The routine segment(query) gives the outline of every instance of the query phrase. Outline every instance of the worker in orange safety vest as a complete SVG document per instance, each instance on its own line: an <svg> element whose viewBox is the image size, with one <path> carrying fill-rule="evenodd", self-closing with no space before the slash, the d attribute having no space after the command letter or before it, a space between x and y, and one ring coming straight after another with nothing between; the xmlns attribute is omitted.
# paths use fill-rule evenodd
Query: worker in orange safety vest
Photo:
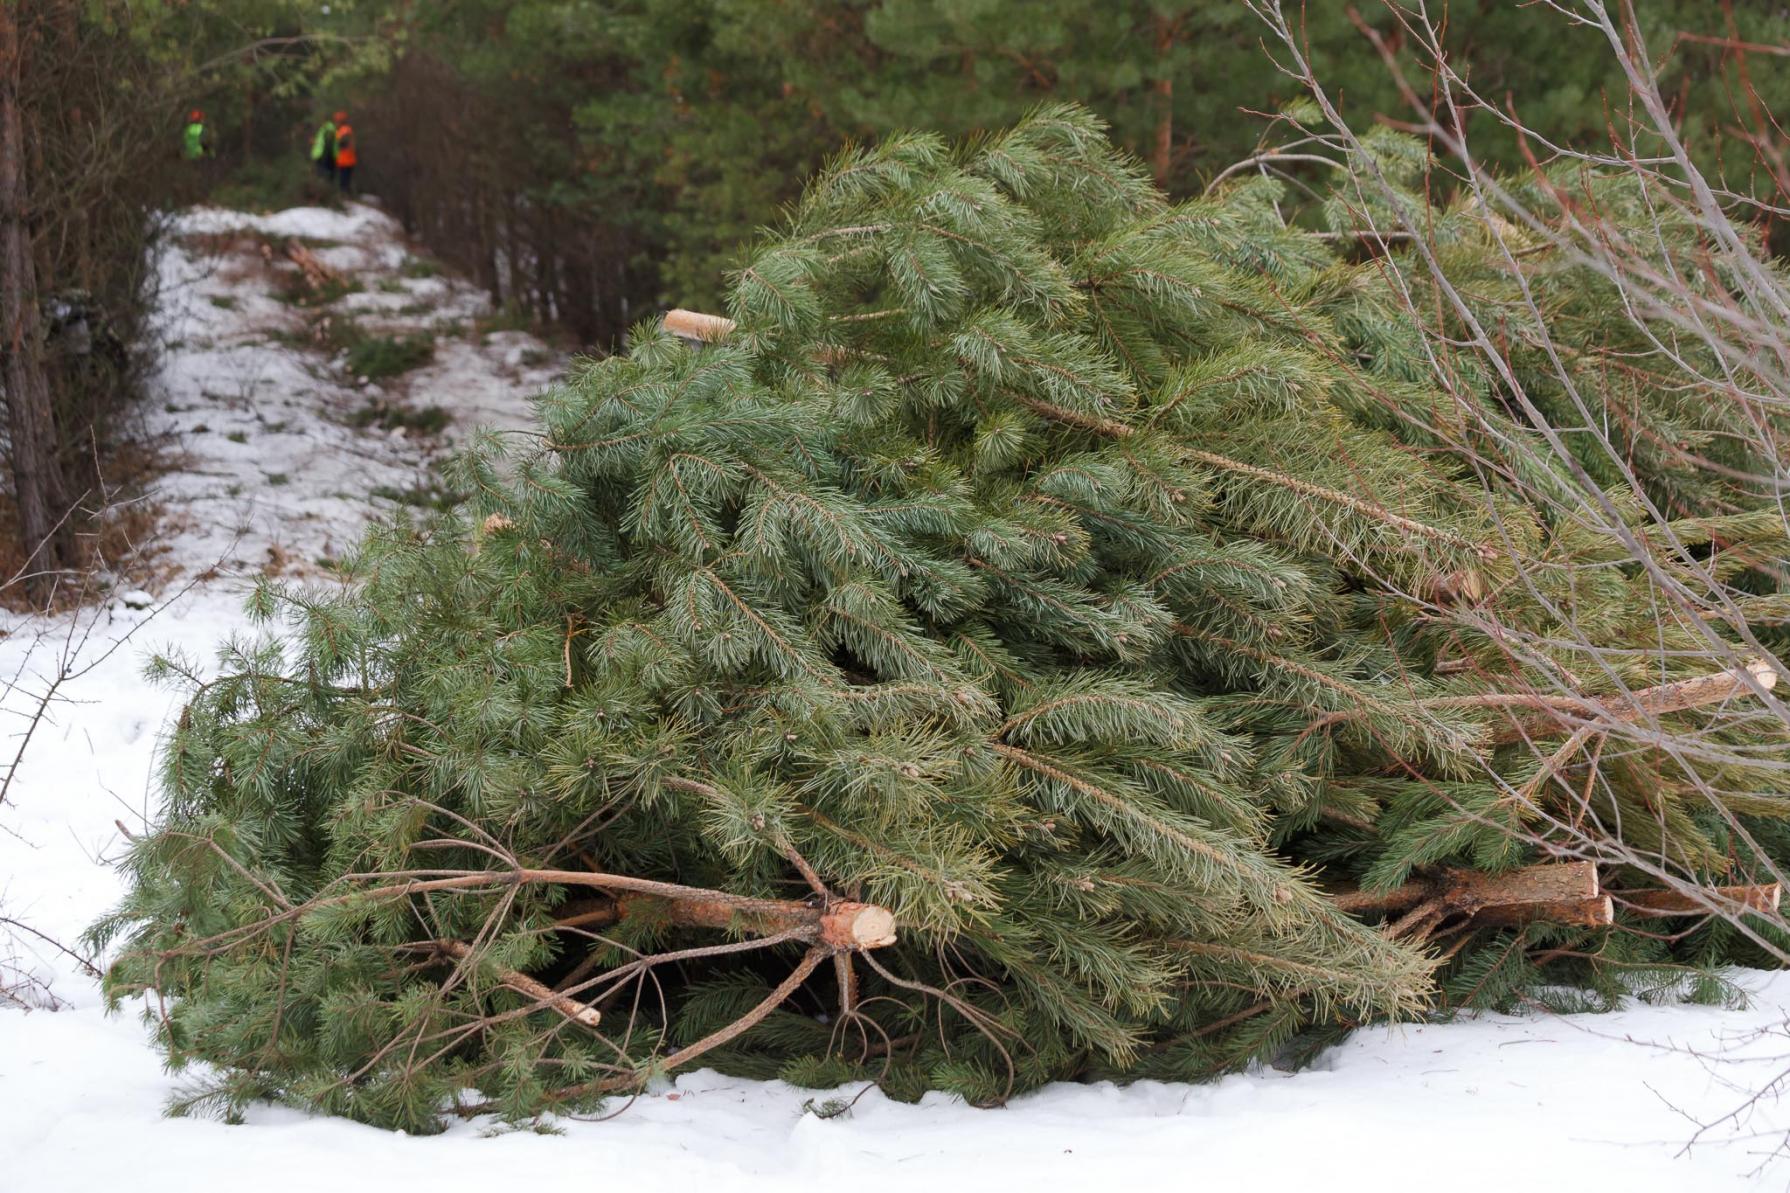
<svg viewBox="0 0 1790 1193"><path fill-rule="evenodd" d="M354 132L348 121L347 111L337 111L333 117L335 128L335 156L336 176L341 191L346 194L351 192L353 171L358 162L357 148Z"/></svg>

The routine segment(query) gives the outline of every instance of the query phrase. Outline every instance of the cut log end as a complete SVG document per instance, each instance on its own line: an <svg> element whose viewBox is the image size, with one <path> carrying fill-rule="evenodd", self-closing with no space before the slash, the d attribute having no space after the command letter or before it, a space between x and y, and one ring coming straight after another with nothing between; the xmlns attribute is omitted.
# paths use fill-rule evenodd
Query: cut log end
<svg viewBox="0 0 1790 1193"><path fill-rule="evenodd" d="M1588 898L1487 906L1479 910L1470 921L1477 927L1516 927L1538 922L1580 927L1606 927L1614 924L1614 906L1610 895L1600 895Z"/></svg>
<svg viewBox="0 0 1790 1193"><path fill-rule="evenodd" d="M895 917L890 910L874 905L848 902L835 905L821 919L817 942L838 951L861 951L889 946L896 942Z"/></svg>
<svg viewBox="0 0 1790 1193"><path fill-rule="evenodd" d="M1595 865L1588 861L1543 863L1495 875L1466 871L1446 871L1409 882L1401 887L1384 892L1344 891L1332 896L1340 908L1353 914L1403 911L1431 901L1450 914L1471 914L1481 908L1497 906L1560 904L1593 899L1601 893Z"/></svg>
<svg viewBox="0 0 1790 1193"><path fill-rule="evenodd" d="M678 308L667 312L663 317L662 324L665 330L683 338L704 343L716 343L726 339L736 327L734 321L725 317Z"/></svg>

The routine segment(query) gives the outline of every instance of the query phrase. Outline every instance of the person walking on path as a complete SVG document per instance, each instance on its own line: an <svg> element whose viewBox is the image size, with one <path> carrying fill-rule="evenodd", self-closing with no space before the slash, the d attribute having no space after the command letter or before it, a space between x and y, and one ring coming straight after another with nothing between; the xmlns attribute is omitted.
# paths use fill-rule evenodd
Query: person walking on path
<svg viewBox="0 0 1790 1193"><path fill-rule="evenodd" d="M182 157L188 161L197 161L208 156L208 146L203 112L198 109L193 109L183 130L182 139Z"/></svg>
<svg viewBox="0 0 1790 1193"><path fill-rule="evenodd" d="M327 185L334 181L337 167L336 156L337 124L334 118L326 118L317 129L311 146L310 155L316 169Z"/></svg>
<svg viewBox="0 0 1790 1193"><path fill-rule="evenodd" d="M345 111L337 111L333 117L335 127L334 142L336 176L341 192L348 195L352 189L352 177L358 158L354 133Z"/></svg>

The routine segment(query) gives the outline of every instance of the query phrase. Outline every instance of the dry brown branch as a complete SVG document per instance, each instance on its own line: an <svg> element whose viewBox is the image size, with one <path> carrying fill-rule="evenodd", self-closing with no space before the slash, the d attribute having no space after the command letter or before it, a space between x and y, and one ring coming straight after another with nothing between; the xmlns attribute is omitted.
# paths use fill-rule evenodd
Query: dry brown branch
<svg viewBox="0 0 1790 1193"><path fill-rule="evenodd" d="M1423 702L1427 708L1500 708L1560 714L1608 723L1631 723L1670 713L1722 703L1772 690L1779 680L1776 668L1767 661L1757 659L1713 674L1663 684L1629 693L1600 697L1530 693L1492 693L1434 698ZM1515 741L1572 728L1568 720L1534 719L1499 732L1498 741Z"/></svg>
<svg viewBox="0 0 1790 1193"><path fill-rule="evenodd" d="M1445 393L1474 371L1497 378L1505 403L1490 411L1465 400L1449 407L1459 425L1425 426L1555 519L1608 542L1610 561L1643 590L1657 617L1661 657L1680 667L1699 659L1711 674L1632 692L1622 688L1623 669L1641 646L1618 647L1549 595L1548 563L1514 550L1489 600L1508 594L1553 608L1560 620L1550 630L1524 632L1420 590L1409 595L1438 623L1452 622L1506 651L1509 674L1550 673L1563 656L1590 662L1616 695L1543 694L1545 688L1440 700L1430 707L1503 709L1501 744L1532 743L1545 781L1574 753L1536 740L1566 736L1573 747L1596 740L1582 790L1527 810L1536 842L1645 875L1666 889L1667 914L1716 913L1767 954L1790 963L1776 936L1759 931L1758 920L1786 927L1767 891L1785 876L1726 798L1719 775L1752 774L1746 786L1780 791L1781 758L1744 745L1790 730L1790 710L1770 693L1786 664L1756 632L1771 607L1731 580L1733 559L1708 552L1688 511L1651 486L1640 456L1660 453L1679 469L1762 492L1781 492L1786 463L1784 416L1790 409L1790 294L1749 219L1781 211L1781 202L1705 177L1686 141L1682 110L1658 91L1660 71L1631 6L1596 1L1541 7L1603 36L1628 88L1610 107L1609 145L1569 144L1524 124L1513 96L1479 93L1448 48L1444 13L1427 0L1384 4L1378 21L1350 12L1406 104L1405 120L1377 117L1424 140L1437 165L1413 188L1388 172L1310 61L1299 7L1276 0L1246 0L1270 32L1278 65L1313 100L1317 116L1290 120L1301 151L1350 163L1344 190L1360 232L1383 241L1399 235L1397 250L1375 253L1374 265L1398 307L1427 331L1424 364ZM1757 860L1764 893L1721 898L1682 863L1625 843L1608 779L1614 737L1634 737L1660 780L1660 805L1715 814L1738 850ZM1728 424L1727 436L1752 462L1741 471L1687 445L1661 440L1598 390L1598 368L1625 370L1623 384L1665 386ZM1618 333L1638 344L1617 362L1587 359L1532 278L1569 267L1608 289ZM1490 308L1429 237L1443 207L1476 223L1512 285L1506 312ZM1514 183L1486 165L1467 136L1484 127L1514 137L1530 168ZM1743 142L1772 153L1782 134L1741 70L1740 84L1753 127L1737 130ZM1598 179L1641 197L1649 217L1634 226L1599 199ZM1601 894L1557 912L1601 923ZM1732 30L1712 43L1738 53L1779 51L1737 43ZM1522 476L1570 475L1565 489L1528 485ZM1515 544L1522 534L1488 504L1500 537ZM1598 478L1583 465L1587 448L1610 467ZM1651 720L1693 708L1704 712L1678 724ZM1758 177L1785 177L1774 158ZM1663 245L1693 245L1682 259Z"/></svg>
<svg viewBox="0 0 1790 1193"><path fill-rule="evenodd" d="M613 897L627 894L692 906L687 915L716 928L749 925L757 918L785 925L793 936L825 948L861 951L884 947L896 941L894 915L886 909L862 903L840 903L829 906L751 897L629 876L594 872L520 868L472 871L425 870L347 875L340 881L375 880L381 885L333 894L321 894L294 906L270 894L280 908L261 919L170 949L168 955L200 955L218 951L323 908L450 891L494 891L532 885L558 885L602 890Z"/></svg>
<svg viewBox="0 0 1790 1193"><path fill-rule="evenodd" d="M894 916L886 908L843 900L824 907L797 901L755 901L745 909L730 899L692 897L670 898L653 895L625 895L618 898L574 904L555 923L565 929L608 927L627 919L678 926L744 931L759 936L794 934L835 951L855 951L886 946L895 942Z"/></svg>
<svg viewBox="0 0 1790 1193"><path fill-rule="evenodd" d="M505 969L500 972L500 978L504 985L562 1013L568 1018L585 1026L594 1028L599 1025L601 1017L598 1010L566 995L558 993L535 979L518 971ZM451 940L440 940L429 943L439 952L460 962L465 962L476 957L476 950L463 942Z"/></svg>
<svg viewBox="0 0 1790 1193"><path fill-rule="evenodd" d="M1781 900L1781 886L1777 883L1723 886L1694 890L1672 888L1612 892L1624 909L1638 914L1667 917L1732 913L1738 911L1771 913L1778 911Z"/></svg>
<svg viewBox="0 0 1790 1193"><path fill-rule="evenodd" d="M294 237L286 241L283 247L284 254L299 267L308 286L314 290L321 290L333 284L339 284L342 280L341 275L318 259L314 253Z"/></svg>
<svg viewBox="0 0 1790 1193"><path fill-rule="evenodd" d="M728 1025L660 1060L655 1067L657 1072L668 1072L685 1066L702 1055L733 1040L756 1025L785 1003L830 954L826 948L816 946L808 950L794 970L758 1004ZM634 1089L641 1084L644 1074L620 1074L556 1092L552 1096L558 1100L568 1100L599 1093L609 1093Z"/></svg>

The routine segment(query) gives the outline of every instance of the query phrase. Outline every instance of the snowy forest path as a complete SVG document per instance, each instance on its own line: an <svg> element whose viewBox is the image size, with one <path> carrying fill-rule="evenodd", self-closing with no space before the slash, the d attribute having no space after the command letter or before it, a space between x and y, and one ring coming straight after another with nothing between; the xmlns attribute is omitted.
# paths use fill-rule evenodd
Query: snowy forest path
<svg viewBox="0 0 1790 1193"><path fill-rule="evenodd" d="M136 430L160 468L144 494L158 527L126 574L99 579L98 600L48 617L0 612L0 914L23 928L0 923L0 986L52 1005L92 1006L99 992L67 947L121 895L116 872L107 864L155 811L155 750L176 698L141 674L151 652L170 652L208 668L222 643L254 632L242 606L250 584L261 576L328 583L332 558L356 541L368 523L447 501L438 466L477 427L517 429L531 425L530 399L560 376L567 357L528 331L508 325L481 290L415 252L391 217L358 201L341 210L304 207L263 215L206 206L173 215L158 254L152 376ZM319 290L284 250L296 243L338 280Z"/></svg>
<svg viewBox="0 0 1790 1193"><path fill-rule="evenodd" d="M158 262L160 351L143 430L168 467L151 495L166 511L168 579L216 569L225 576L312 575L357 539L367 522L398 505L429 506L445 500L435 465L477 426L518 429L530 422L529 398L557 377L566 359L529 332L505 324L482 291L412 251L396 221L364 203L344 209L298 208L263 216L215 208L196 208L177 215ZM321 287L286 252L289 245L333 277Z"/></svg>

